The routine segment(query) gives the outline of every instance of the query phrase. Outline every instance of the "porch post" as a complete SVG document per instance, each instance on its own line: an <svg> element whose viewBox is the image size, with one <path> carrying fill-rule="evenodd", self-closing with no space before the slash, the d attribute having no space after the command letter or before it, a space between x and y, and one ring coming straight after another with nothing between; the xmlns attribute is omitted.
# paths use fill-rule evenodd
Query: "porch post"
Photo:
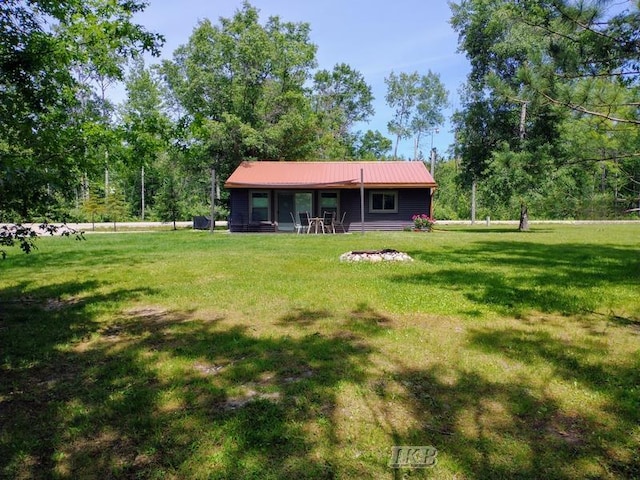
<svg viewBox="0 0 640 480"><path fill-rule="evenodd" d="M363 168L361 168L360 173L360 184L361 216L361 232L364 236L365 227L364 229L364 204L365 206L364 197L364 181Z"/></svg>
<svg viewBox="0 0 640 480"><path fill-rule="evenodd" d="M215 185L215 168L213 165L211 168L211 212L210 233L212 234L214 233L215 225L215 194L216 190Z"/></svg>

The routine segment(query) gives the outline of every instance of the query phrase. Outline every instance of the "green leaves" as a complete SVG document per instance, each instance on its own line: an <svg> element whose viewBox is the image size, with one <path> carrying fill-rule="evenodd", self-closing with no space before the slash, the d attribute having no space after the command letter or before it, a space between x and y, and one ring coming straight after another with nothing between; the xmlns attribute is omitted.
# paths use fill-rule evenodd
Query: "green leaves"
<svg viewBox="0 0 640 480"><path fill-rule="evenodd" d="M565 175L581 179L577 182L557 182L568 187L566 195L583 195L597 184L599 171L606 179L618 174L618 164L612 166L605 163L618 158L625 167L627 202L640 194L635 186L638 181L634 168L629 168L623 158L636 158L639 150L637 106L640 102L638 54L640 15L635 7L612 16L606 8L610 2L524 1L466 0L452 6L452 25L460 34L459 48L466 52L473 66L468 78L467 94L463 100L464 110L456 115L458 149L468 178L485 178L496 187L502 185L502 204L512 198L532 195ZM600 189L614 188L608 193L619 202L620 185L602 181ZM526 180L536 163L549 168L535 168L535 175ZM581 175L585 169L594 175L591 179ZM530 160L503 163L507 159ZM489 195L495 196L496 191L489 188Z"/></svg>
<svg viewBox="0 0 640 480"><path fill-rule="evenodd" d="M332 71L324 70L318 71L314 76L314 101L316 110L335 122L338 134L344 134L357 122L366 121L374 112L372 104L373 98L371 87L366 83L362 74L354 70L348 64L343 63L335 65Z"/></svg>
<svg viewBox="0 0 640 480"><path fill-rule="evenodd" d="M399 140L415 136L416 140L415 145L419 147L420 139L422 135L439 126L445 121L441 111L448 105L448 93L441 81L439 75L430 71L425 75L420 75L417 71L409 74L403 72L398 75L393 72L384 80L387 86L387 93L385 97L387 104L394 109L394 117L388 123L389 132L396 135L396 143L394 153L396 159Z"/></svg>
<svg viewBox="0 0 640 480"><path fill-rule="evenodd" d="M102 127L107 128L105 118L109 112L109 104L96 98L94 89L96 81L104 87L110 80L121 78L124 60L138 52L147 51L156 52L162 38L131 22L132 14L143 9L144 2L136 0L93 0L89 2L76 0L57 2L37 0L31 2L1 2L0 10L0 144L11 147L2 149L9 154L0 164L0 176L3 180L3 195L0 199L0 217L13 216L24 218L45 212L59 201L71 197L79 181L80 169L87 166L86 154L91 150L90 128L97 127L98 117L102 116Z"/></svg>
<svg viewBox="0 0 640 480"><path fill-rule="evenodd" d="M187 114L191 132L207 154L200 160L204 166L211 161L211 156L217 157L221 174L229 174L244 158L266 159L285 158L309 153L305 145L314 139L313 132L315 128L308 100L304 95L303 85L309 76L309 69L315 65L315 46L309 42L309 25L281 22L278 17L271 17L264 26L259 23L258 10L245 2L232 18L221 18L219 26L205 20L197 26L187 44L176 50L173 61L163 64L163 71L171 91Z"/></svg>

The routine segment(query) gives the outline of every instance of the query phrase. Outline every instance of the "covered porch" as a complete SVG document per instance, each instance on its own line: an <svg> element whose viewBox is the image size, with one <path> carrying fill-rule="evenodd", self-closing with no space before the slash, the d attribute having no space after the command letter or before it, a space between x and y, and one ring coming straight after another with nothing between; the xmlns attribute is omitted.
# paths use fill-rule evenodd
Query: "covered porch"
<svg viewBox="0 0 640 480"><path fill-rule="evenodd" d="M432 216L432 196L436 185L423 162L390 161L294 162L243 162L228 179L224 186L231 191L229 226L231 232L295 232L301 213L306 212L312 217L322 217L326 211L343 221L344 233L351 231L400 230L411 224L411 217L416 214L427 213Z"/></svg>
<svg viewBox="0 0 640 480"><path fill-rule="evenodd" d="M332 214L339 220L345 217L345 230L349 231L347 220L349 216L341 201L341 197L345 196L345 192L307 189L300 190L261 189L257 190L235 191L232 202L232 212L229 218L229 228L231 232L296 232L296 224L300 223L300 214L306 212L312 217L322 217L326 211ZM345 205L349 204L349 193Z"/></svg>

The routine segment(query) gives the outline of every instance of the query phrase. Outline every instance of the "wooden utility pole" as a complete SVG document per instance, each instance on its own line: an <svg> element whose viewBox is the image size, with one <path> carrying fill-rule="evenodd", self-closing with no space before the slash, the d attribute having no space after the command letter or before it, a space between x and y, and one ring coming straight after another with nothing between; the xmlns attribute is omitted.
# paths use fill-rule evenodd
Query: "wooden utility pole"
<svg viewBox="0 0 640 480"><path fill-rule="evenodd" d="M436 150L435 148L431 148L430 156L431 170L431 174L433 179L435 180L435 172L436 154Z"/></svg>

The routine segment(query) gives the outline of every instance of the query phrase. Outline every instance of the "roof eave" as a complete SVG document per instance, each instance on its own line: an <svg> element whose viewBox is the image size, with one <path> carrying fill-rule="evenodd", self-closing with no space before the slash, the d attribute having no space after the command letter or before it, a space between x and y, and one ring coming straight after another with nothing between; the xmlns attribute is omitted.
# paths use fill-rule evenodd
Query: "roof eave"
<svg viewBox="0 0 640 480"><path fill-rule="evenodd" d="M360 182L351 182L329 183L320 184L314 183L287 184L273 183L248 183L228 182L223 186L228 189L237 188L245 188L278 189L299 189L303 188L324 189L350 189L359 188ZM417 188L437 188L437 183L431 183L420 184L410 183L370 183L364 182L364 187L369 189L373 188L386 189L398 188L402 189Z"/></svg>

